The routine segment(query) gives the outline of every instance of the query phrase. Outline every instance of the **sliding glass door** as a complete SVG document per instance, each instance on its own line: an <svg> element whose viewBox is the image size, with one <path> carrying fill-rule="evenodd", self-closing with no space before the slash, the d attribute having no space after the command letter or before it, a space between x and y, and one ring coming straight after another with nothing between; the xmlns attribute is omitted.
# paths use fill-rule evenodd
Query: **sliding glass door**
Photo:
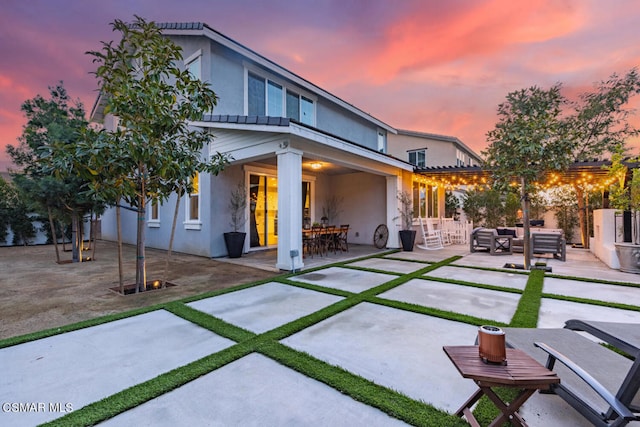
<svg viewBox="0 0 640 427"><path fill-rule="evenodd" d="M278 195L277 190L277 178L264 175L260 175L250 174L250 181L249 195L250 201L250 247L254 248L261 247L269 247L276 246L278 241L277 220Z"/></svg>

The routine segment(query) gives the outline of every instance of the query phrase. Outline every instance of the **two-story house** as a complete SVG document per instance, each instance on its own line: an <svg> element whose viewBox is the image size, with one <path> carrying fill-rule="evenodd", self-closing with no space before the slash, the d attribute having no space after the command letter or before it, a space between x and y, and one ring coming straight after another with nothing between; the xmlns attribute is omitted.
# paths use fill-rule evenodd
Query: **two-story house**
<svg viewBox="0 0 640 427"><path fill-rule="evenodd" d="M482 159L471 149L456 137L436 134L397 129L395 134L389 134L388 153L399 159L407 161L418 169L446 167L464 168L478 166L482 163ZM445 186L437 185L426 180L422 174L414 174L412 185L412 192L414 204L414 213L416 217L428 218L432 217L437 218L445 216L444 212L445 200ZM456 196L460 198L463 193L454 189Z"/></svg>
<svg viewBox="0 0 640 427"><path fill-rule="evenodd" d="M159 24L163 33L182 48L185 66L195 76L209 83L220 99L215 111L192 125L210 131L216 137L202 156L215 152L228 153L234 160L218 177L199 173L195 192L185 197L178 221L174 245L176 251L219 258L226 255L223 233L230 230L229 205L230 192L240 183L245 186L247 197L245 251L277 247L277 267L284 270L303 268L301 228L304 216L318 222L328 204L333 202L336 215L330 219L335 224L350 224L349 242L371 244L376 226L385 223L390 231L398 230L398 191L411 191L413 165L386 153L389 135L396 133L394 128L202 23ZM166 248L170 236L175 198L160 206L155 206L148 217L147 243L149 247ZM102 217L102 236L106 239L116 239L115 214L111 210ZM123 213L123 234L129 243L134 243L136 220L133 213ZM93 121L102 121L107 128L115 125L114 117L103 117L98 107L92 114ZM397 232L389 232L388 248L399 247Z"/></svg>

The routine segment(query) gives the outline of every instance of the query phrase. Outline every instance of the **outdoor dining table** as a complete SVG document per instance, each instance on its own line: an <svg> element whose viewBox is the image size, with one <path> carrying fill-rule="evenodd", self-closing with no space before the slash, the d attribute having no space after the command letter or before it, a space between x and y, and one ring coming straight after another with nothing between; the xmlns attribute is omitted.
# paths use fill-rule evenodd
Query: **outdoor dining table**
<svg viewBox="0 0 640 427"><path fill-rule="evenodd" d="M507 364L501 364L485 363L479 355L479 346L444 346L443 349L462 377L471 379L480 387L456 412L457 416L465 416L470 425L477 427L481 427L472 413L471 408L483 395L487 396L502 413L491 422L490 427L499 426L508 421L515 425L526 427L527 425L523 418L516 412L536 390L548 390L552 384L560 383L560 379L556 374L545 367L521 350L506 347L506 354ZM521 390L517 397L507 405L492 389L493 387L509 387Z"/></svg>

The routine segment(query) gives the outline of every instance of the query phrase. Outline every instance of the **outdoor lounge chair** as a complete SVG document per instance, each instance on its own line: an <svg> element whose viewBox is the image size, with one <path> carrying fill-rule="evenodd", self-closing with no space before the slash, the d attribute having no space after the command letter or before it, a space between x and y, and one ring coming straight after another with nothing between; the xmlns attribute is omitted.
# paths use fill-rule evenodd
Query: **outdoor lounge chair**
<svg viewBox="0 0 640 427"><path fill-rule="evenodd" d="M557 373L561 379L561 383L552 385L551 392L562 398L593 424L597 426L623 426L631 421L640 420L640 360L636 346L631 354L636 360L631 360L615 352L569 328L576 327L575 321L567 321L564 329L505 328L507 346L522 350ZM640 334L640 323L636 324L619 324L618 331L626 330L634 333L636 337ZM615 346L616 342L625 341L612 335L598 334L597 338Z"/></svg>
<svg viewBox="0 0 640 427"><path fill-rule="evenodd" d="M537 232L535 233L531 233L531 248L533 254L543 254L548 253L553 255L553 257L562 261L566 261L566 242L561 233L549 233Z"/></svg>
<svg viewBox="0 0 640 427"><path fill-rule="evenodd" d="M470 252L475 252L479 250L483 250L487 251L492 255L512 254L512 246L511 242L513 237L509 235L499 235L495 229L489 229L481 228L473 231L470 240Z"/></svg>

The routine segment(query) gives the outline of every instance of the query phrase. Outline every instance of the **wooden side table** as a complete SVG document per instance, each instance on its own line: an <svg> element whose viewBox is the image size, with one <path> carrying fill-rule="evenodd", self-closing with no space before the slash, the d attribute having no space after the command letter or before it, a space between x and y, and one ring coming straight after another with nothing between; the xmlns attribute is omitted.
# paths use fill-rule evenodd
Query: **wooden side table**
<svg viewBox="0 0 640 427"><path fill-rule="evenodd" d="M457 416L465 416L468 422L475 427L481 427L471 412L471 407L485 394L502 413L491 422L490 427L497 426L508 420L513 425L527 427L526 423L516 411L537 390L548 390L552 384L560 383L560 379L556 374L540 364L521 350L506 348L507 365L484 363L479 356L478 346L445 346L443 349L462 376L473 380L480 388L463 405L456 413ZM506 405L491 388L493 387L510 387L522 390L512 402Z"/></svg>

